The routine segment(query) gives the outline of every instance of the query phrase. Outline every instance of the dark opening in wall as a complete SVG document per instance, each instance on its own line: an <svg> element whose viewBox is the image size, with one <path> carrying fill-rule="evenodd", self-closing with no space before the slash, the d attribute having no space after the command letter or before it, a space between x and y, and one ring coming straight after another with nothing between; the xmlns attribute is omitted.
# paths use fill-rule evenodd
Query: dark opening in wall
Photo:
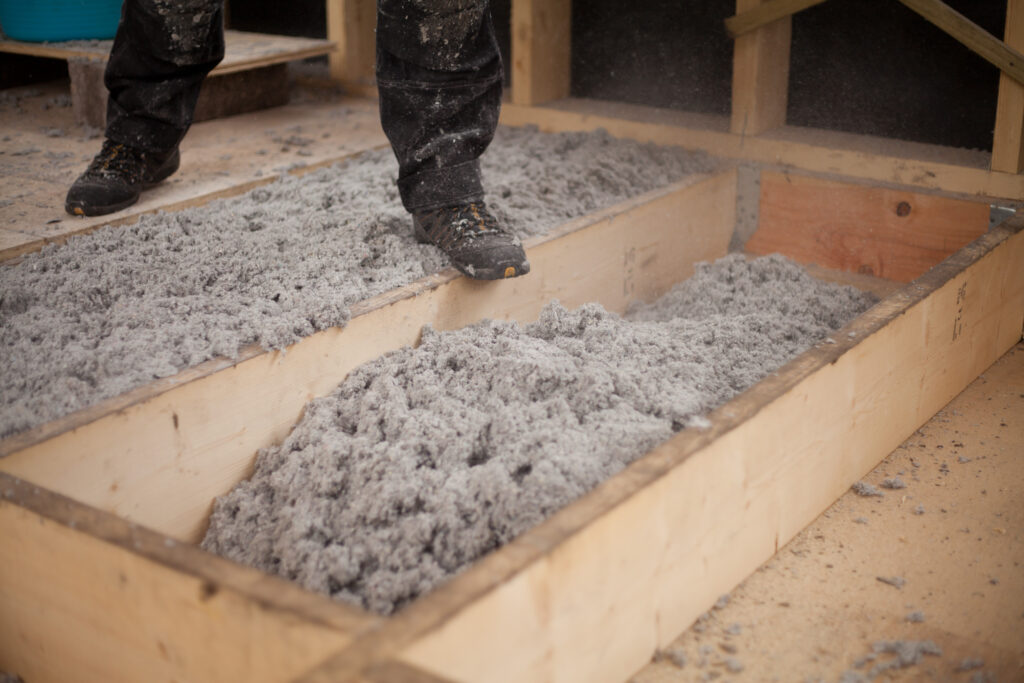
<svg viewBox="0 0 1024 683"><path fill-rule="evenodd" d="M592 0L573 3L572 54L572 96L622 101L703 113L728 114L731 95L732 42L724 32L723 21L735 3L727 1L683 2L676 0L635 0L625 3L614 0Z"/></svg>
<svg viewBox="0 0 1024 683"><path fill-rule="evenodd" d="M991 150L999 76L998 69L898 2L868 2L861 0L832 0L798 14L793 22L788 123L968 148ZM1003 35L1006 5L1004 0L947 0L948 4L997 37Z"/></svg>
<svg viewBox="0 0 1024 683"><path fill-rule="evenodd" d="M788 116L790 124L970 148L991 149L999 71L895 0L831 0L794 16ZM723 115L730 112L733 43L724 30L724 19L735 12L735 0L630 0L574 0L572 20L572 95ZM230 24L237 29L321 38L327 32L324 0L298 0L288 3L265 0L249 0L230 4ZM949 4L998 37L1003 36L1006 0L947 0ZM492 0L492 12L508 75L510 71L510 0Z"/></svg>

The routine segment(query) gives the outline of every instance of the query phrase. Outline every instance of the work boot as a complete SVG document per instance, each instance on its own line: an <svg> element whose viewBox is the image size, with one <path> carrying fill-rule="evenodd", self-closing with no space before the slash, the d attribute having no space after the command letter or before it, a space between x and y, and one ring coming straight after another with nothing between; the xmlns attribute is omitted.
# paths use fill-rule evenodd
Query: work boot
<svg viewBox="0 0 1024 683"><path fill-rule="evenodd" d="M414 232L417 239L421 242L435 245L447 254L454 266L461 272L474 279L489 280L515 277L529 273L530 267L519 238L499 227L497 220L482 201L436 209L413 212Z"/></svg>
<svg viewBox="0 0 1024 683"><path fill-rule="evenodd" d="M177 147L166 153L148 152L106 139L100 152L93 160L87 169L72 185L67 195L65 206L66 211L73 215L97 216L114 212L134 204L138 199L141 191L155 185L175 172L180 165L180 155Z"/></svg>

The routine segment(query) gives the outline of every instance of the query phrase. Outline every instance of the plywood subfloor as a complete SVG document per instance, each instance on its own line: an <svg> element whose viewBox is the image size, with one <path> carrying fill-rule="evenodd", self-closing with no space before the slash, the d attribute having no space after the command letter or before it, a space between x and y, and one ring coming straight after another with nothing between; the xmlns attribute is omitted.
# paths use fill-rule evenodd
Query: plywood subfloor
<svg viewBox="0 0 1024 683"><path fill-rule="evenodd" d="M99 132L74 125L68 82L52 82L45 85L5 90L0 105L0 258L38 247L42 241L60 239L68 235L170 205L181 205L212 194L230 194L298 167L309 167L386 144L375 101L364 99L326 97L324 102L301 91L293 94L294 104L195 124L182 143L182 168L169 180L145 193L138 204L120 212L102 217L71 217L62 208L67 189L99 150L102 140Z"/></svg>
<svg viewBox="0 0 1024 683"><path fill-rule="evenodd" d="M849 492L733 592L723 609L714 609L665 650L685 653L687 664L681 669L666 659L652 664L633 676L634 683L676 683L682 681L837 681L848 671L866 675L875 663L892 659L887 655L856 669L855 660L872 652L872 644L885 640L932 640L943 649L942 657L923 657L919 664L884 674L879 680L916 681L1019 681L1024 678L1024 473L1024 344L1017 345L863 479L879 488L884 479L899 477L907 488L887 491L882 499ZM955 670L968 658L982 659L985 666L968 672ZM906 580L901 589L877 580L879 576ZM922 612L922 622L907 621L913 612Z"/></svg>
<svg viewBox="0 0 1024 683"><path fill-rule="evenodd" d="M212 73L217 74L233 73L245 70L330 53L334 44L327 40L227 30L225 34L225 57ZM0 52L61 59L84 59L107 60L114 40L84 40L60 42L26 42L0 38Z"/></svg>

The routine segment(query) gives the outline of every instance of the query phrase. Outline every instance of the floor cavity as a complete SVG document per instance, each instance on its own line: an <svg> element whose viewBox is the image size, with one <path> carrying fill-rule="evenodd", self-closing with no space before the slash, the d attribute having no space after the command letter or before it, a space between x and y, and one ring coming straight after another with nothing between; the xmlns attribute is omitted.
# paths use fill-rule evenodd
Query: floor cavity
<svg viewBox="0 0 1024 683"><path fill-rule="evenodd" d="M872 304L870 294L814 280L796 265L777 255L749 261L735 255L698 267L696 274L652 305L636 305L622 318L592 303L571 311L552 301L532 325L487 321L451 333L425 330L420 347L397 350L358 368L330 395L308 405L303 418L282 445L260 452L253 477L217 501L204 548L381 614L390 613L554 513L686 426L706 421L704 415L833 332Z"/></svg>

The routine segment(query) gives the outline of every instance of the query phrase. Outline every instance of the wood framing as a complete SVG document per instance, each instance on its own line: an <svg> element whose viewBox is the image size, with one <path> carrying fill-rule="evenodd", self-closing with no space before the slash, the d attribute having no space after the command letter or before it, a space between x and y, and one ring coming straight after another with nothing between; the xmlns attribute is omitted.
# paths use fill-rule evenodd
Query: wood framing
<svg viewBox="0 0 1024 683"><path fill-rule="evenodd" d="M912 285L896 292L835 336L836 345L822 344L712 414L710 430L683 432L551 519L485 559L301 679L304 683L349 680L372 658L398 655L402 660L459 681L623 681L715 601L770 556L1019 339L1024 310L1024 238L1019 220L978 239Z"/></svg>
<svg viewBox="0 0 1024 683"><path fill-rule="evenodd" d="M526 246L535 271L531 277L489 284L456 277L454 269L355 306L347 328L329 330L310 336L281 353L249 347L235 363L221 358L1 442L0 469L182 541L196 542L204 531L213 498L226 492L248 473L256 450L282 440L311 398L327 393L354 367L391 349L415 343L424 324L443 330L460 327L488 316L530 321L552 297L570 307L594 300L620 312L633 299L650 300L692 272L692 263L725 254L734 222L735 171L699 177L570 223L552 235ZM159 493L174 490L174 505ZM644 224L644 231L626 229L633 224ZM572 260L573 270L556 265Z"/></svg>
<svg viewBox="0 0 1024 683"><path fill-rule="evenodd" d="M250 349L239 362L214 361L0 445L0 522L0 668L19 672L29 680L277 680L439 683L446 681L622 681L778 548L1022 336L1024 306L1024 219L1019 218L976 239L907 287L869 275L816 269L815 274L892 294L849 326L712 414L709 430L686 429L589 494L389 619L365 614L196 549L212 499L247 474L256 449L283 437L309 398L329 391L354 365L415 339L422 323L447 330L486 316L529 320L555 295L570 307L593 299L616 311L635 298L651 299L688 274L694 262L725 254L734 223L738 173L727 168L573 222L527 247L536 269L531 277L484 285L445 272L359 305L348 328L311 336L282 355ZM892 229L864 204L905 202L930 225L944 241L964 238L950 225L976 219L960 200L910 194L863 195L878 188L830 188L846 211L884 226L857 234L852 219L841 222L858 241L875 240ZM790 203L814 217L816 180L768 172L761 179L763 217L771 224L773 206ZM924 234L906 232L902 249L941 259ZM845 253L842 238L824 243L827 254ZM855 262L840 262L839 267L863 271Z"/></svg>
<svg viewBox="0 0 1024 683"><path fill-rule="evenodd" d="M570 93L571 65L571 0L512 0L511 13L511 69L512 101L518 104L530 105L568 97Z"/></svg>
<svg viewBox="0 0 1024 683"><path fill-rule="evenodd" d="M255 111L287 104L289 100L288 66L284 62L211 76L204 80L193 115L193 123ZM104 83L105 61L70 59L67 63L76 124L105 129L109 93Z"/></svg>
<svg viewBox="0 0 1024 683"><path fill-rule="evenodd" d="M0 472L0 544L5 560L0 567L0 671L16 671L26 681L134 682L164 680L233 681L287 681L377 623L380 619L311 595L286 582L238 566L118 518Z"/></svg>
<svg viewBox="0 0 1024 683"><path fill-rule="evenodd" d="M906 283L922 275L935 264L982 235L989 229L989 204L864 185L856 185L789 173L766 172L761 175L761 194L758 229L746 244L746 251L758 254L781 252L802 263L811 263L828 268L867 274Z"/></svg>
<svg viewBox="0 0 1024 683"><path fill-rule="evenodd" d="M1024 84L1024 54L996 38L986 31L940 0L898 0L911 9L989 62L1020 84Z"/></svg>
<svg viewBox="0 0 1024 683"><path fill-rule="evenodd" d="M732 87L731 132L738 135L756 135L785 125L788 98L789 64L792 18L788 14L768 24L737 37L734 44ZM752 11L764 4L765 0L737 0L737 15Z"/></svg>
<svg viewBox="0 0 1024 683"><path fill-rule="evenodd" d="M780 19L790 16L798 12L824 2L826 0L767 0L753 7L726 19L725 26L730 36L734 38Z"/></svg>
<svg viewBox="0 0 1024 683"><path fill-rule="evenodd" d="M329 56L331 77L351 88L364 89L375 82L375 47L376 3L372 0L326 0L327 18L327 31L328 39L336 44L336 48Z"/></svg>
<svg viewBox="0 0 1024 683"><path fill-rule="evenodd" d="M1002 72L1000 76L992 156L992 169L1009 173L1021 173L1024 169L1024 86ZM1024 50L1024 0L1008 0L1005 33L1005 41L1007 45L1018 50Z"/></svg>
<svg viewBox="0 0 1024 683"><path fill-rule="evenodd" d="M704 151L719 157L800 169L812 172L881 183L975 196L1024 200L1024 175L999 172L934 159L942 156L902 157L882 150L892 148L892 142L864 136L851 136L827 131L788 128L753 137L728 133L728 122L717 117L699 116L648 107L571 98L547 107L529 107L507 104L502 107L501 122L512 126L535 125L541 130L551 132L604 129L616 136Z"/></svg>
<svg viewBox="0 0 1024 683"><path fill-rule="evenodd" d="M287 62L330 53L334 46L329 40L325 40L227 30L225 34L225 56L221 63L211 71L211 75L223 75ZM93 59L105 61L108 56L110 41L73 41L69 43L32 43L4 39L0 41L0 52L58 59Z"/></svg>

